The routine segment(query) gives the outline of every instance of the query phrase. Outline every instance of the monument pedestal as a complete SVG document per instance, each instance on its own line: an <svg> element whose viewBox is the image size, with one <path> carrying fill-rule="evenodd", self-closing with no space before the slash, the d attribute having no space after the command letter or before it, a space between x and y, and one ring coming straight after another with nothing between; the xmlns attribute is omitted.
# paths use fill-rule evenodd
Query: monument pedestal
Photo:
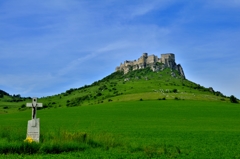
<svg viewBox="0 0 240 159"><path fill-rule="evenodd" d="M30 137L34 140L32 141L39 142L40 134L40 120L38 117L37 119L33 119L28 121L27 133L27 137Z"/></svg>

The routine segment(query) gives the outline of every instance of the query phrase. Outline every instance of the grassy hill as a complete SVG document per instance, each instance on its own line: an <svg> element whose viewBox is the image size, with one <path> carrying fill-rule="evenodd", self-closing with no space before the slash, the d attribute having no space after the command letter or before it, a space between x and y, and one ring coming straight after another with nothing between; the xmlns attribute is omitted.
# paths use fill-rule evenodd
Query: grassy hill
<svg viewBox="0 0 240 159"><path fill-rule="evenodd" d="M123 72L116 72L99 81L95 82L91 86L86 86L76 89L71 89L61 94L51 97L43 99L47 106L72 106L89 105L102 103L107 102L132 101L141 100L147 100L170 99L180 99L199 100L218 101L222 100L223 101L228 100L219 92L211 92L210 89L206 88L187 80L181 78L177 71L173 72L169 69L159 72L153 72L148 68L146 69L133 71L123 76ZM51 104L51 101L54 101L58 99L58 103Z"/></svg>
<svg viewBox="0 0 240 159"><path fill-rule="evenodd" d="M124 158L240 158L240 146L239 142L240 138L239 114L240 108L239 104L232 104L229 98L220 93L204 87L181 77L178 72L174 72L169 69L157 72L153 72L148 68L146 69L133 71L125 75L121 72L115 72L101 80L97 81L90 85L68 90L60 94L38 99L44 106L37 114L41 121L41 135L39 144L31 144L23 142L26 137L27 121L31 119L31 109L25 107L26 102L31 102L31 98L23 98L18 95L12 96L4 92L0 99L0 158L18 158L20 153L23 158Z"/></svg>
<svg viewBox="0 0 240 159"><path fill-rule="evenodd" d="M92 105L109 102L131 101L146 100L162 100L166 99L185 100L191 100L218 101L229 102L229 99L220 92L216 92L210 89L190 81L181 77L177 71L173 71L169 69L164 69L163 71L155 72L152 71L148 68L140 70L132 71L125 75L121 72L115 72L101 80L97 81L90 85L86 85L82 87L78 88L74 88L70 89L65 92L60 94L47 97L43 97L39 99L44 105L44 108L71 107L76 106L81 106ZM4 94L0 100L0 113L4 113L14 111L21 111L26 110L25 105L26 102L30 102L32 100L29 98L22 98L18 95L19 96L11 96Z"/></svg>

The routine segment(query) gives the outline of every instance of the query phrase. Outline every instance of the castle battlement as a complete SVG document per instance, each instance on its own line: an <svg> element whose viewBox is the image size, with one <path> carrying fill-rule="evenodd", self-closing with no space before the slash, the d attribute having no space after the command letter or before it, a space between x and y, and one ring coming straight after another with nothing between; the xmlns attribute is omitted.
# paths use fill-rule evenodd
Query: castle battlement
<svg viewBox="0 0 240 159"><path fill-rule="evenodd" d="M185 79L185 76L182 68L180 64L177 65L175 61L175 56L173 53L169 53L161 54L161 56L159 59L157 56L153 55L148 55L148 53L143 53L143 54L138 60L130 61L126 61L122 64L121 62L120 66L116 67L116 71L124 71L124 74L128 73L130 70L134 70L143 69L147 67L150 67L153 71L157 71L162 70L165 68L171 68L171 69L179 71L179 72ZM161 63L162 65L157 67L156 63Z"/></svg>

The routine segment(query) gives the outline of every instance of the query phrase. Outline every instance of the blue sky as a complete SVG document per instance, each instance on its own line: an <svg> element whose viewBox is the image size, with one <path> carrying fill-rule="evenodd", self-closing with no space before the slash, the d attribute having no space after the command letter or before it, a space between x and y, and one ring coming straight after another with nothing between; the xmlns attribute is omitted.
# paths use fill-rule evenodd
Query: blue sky
<svg viewBox="0 0 240 159"><path fill-rule="evenodd" d="M174 53L176 57L176 62L181 64L185 72L187 79L207 87L211 87L227 96L234 95L240 99L240 52L240 1L236 0L192 0L130 0L46 0L36 1L28 0L0 0L0 89L12 94L18 94L22 96L39 97L57 94L72 88L77 88L101 79L115 71L115 67L125 60L133 60L138 58L145 52L159 56L163 53Z"/></svg>

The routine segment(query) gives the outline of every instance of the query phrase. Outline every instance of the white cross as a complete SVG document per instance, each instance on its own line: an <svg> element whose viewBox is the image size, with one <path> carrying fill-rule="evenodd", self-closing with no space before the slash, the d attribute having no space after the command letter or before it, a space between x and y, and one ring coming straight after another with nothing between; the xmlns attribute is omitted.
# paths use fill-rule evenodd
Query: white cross
<svg viewBox="0 0 240 159"><path fill-rule="evenodd" d="M35 97L33 98L32 99L32 103L27 103L26 106L28 107L32 107L32 127L36 126L36 121L37 107L42 107L42 103L37 103L37 98Z"/></svg>

